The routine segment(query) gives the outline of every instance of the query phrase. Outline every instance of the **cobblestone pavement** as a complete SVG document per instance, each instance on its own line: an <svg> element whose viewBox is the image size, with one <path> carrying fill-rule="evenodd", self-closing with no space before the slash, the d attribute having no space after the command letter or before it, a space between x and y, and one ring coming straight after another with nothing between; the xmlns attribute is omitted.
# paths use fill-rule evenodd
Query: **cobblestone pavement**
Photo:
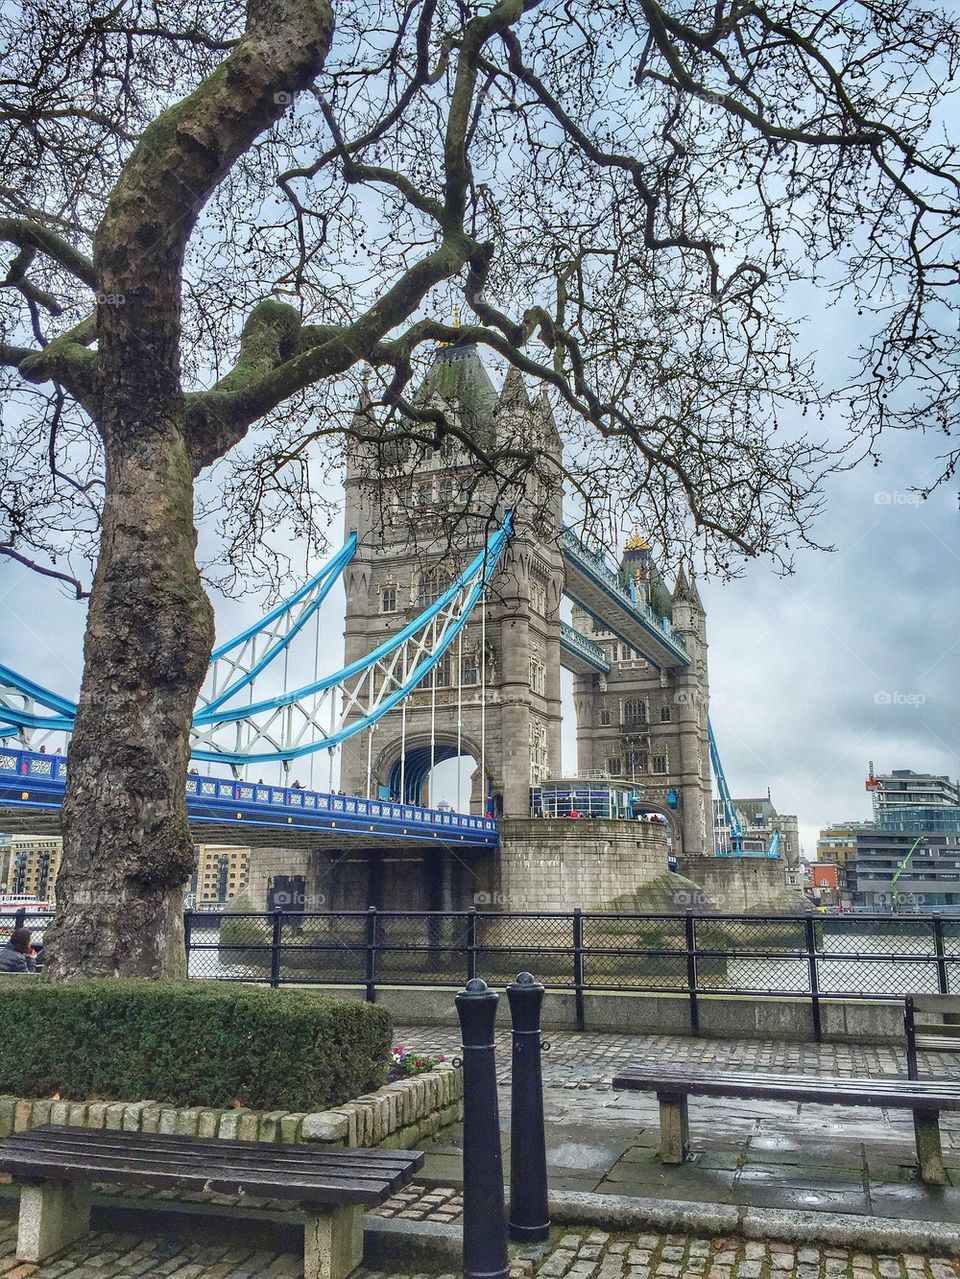
<svg viewBox="0 0 960 1279"><path fill-rule="evenodd" d="M462 1216L463 1206L462 1192L451 1187L429 1187L413 1182L378 1208L371 1210L371 1215L392 1218L449 1222L457 1220Z"/></svg>
<svg viewBox="0 0 960 1279"><path fill-rule="evenodd" d="M555 1229L547 1246L514 1249L510 1279L710 1279L960 1279L960 1267L952 1260L907 1254L873 1254L837 1248L795 1247L791 1245L750 1241L732 1237L711 1239L631 1232L611 1234L590 1228ZM302 1259L299 1255L232 1246L185 1242L162 1236L147 1238L118 1233L96 1232L38 1266L17 1262L14 1253L15 1224L0 1219L0 1278L5 1279L167 1279L303 1279ZM353 1279L460 1279L455 1273L430 1274L412 1267L376 1271L361 1266Z"/></svg>
<svg viewBox="0 0 960 1279"><path fill-rule="evenodd" d="M827 1043L821 1044L765 1040L727 1040L659 1035L632 1035L595 1032L545 1031L543 1037L551 1046L543 1058L544 1083L548 1087L609 1089L615 1070L629 1063L652 1060L662 1065L673 1063L779 1070L851 1076L906 1073L905 1053L894 1046ZM456 1056L462 1046L458 1027L417 1026L396 1028L395 1042L437 1055ZM921 1075L960 1075L960 1054L919 1053ZM499 1029L496 1036L499 1081L509 1083L511 1043L509 1029Z"/></svg>

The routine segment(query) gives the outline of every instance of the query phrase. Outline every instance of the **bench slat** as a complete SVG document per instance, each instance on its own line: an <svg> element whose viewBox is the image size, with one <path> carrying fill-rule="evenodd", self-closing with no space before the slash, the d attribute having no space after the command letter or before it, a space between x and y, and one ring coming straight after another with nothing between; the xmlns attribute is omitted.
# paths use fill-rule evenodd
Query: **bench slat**
<svg viewBox="0 0 960 1279"><path fill-rule="evenodd" d="M688 1069L662 1070L638 1066L619 1072L612 1081L612 1087L627 1090L747 1098L780 1099L828 1105L832 1104L882 1106L920 1110L960 1109L960 1082L836 1078L714 1072L709 1073Z"/></svg>
<svg viewBox="0 0 960 1279"><path fill-rule="evenodd" d="M170 1134L146 1134L128 1133L118 1130L86 1130L76 1127L44 1125L17 1134L17 1141L49 1148L60 1148L67 1152L101 1151L148 1157L154 1154L183 1154L185 1141L190 1143L187 1151L198 1162L226 1162L234 1165L254 1162L260 1166L288 1170L294 1173L301 1167L307 1172L320 1173L332 1168L339 1176L348 1171L360 1174L375 1172L388 1176L415 1160L419 1152L359 1148L347 1149L239 1141L194 1139Z"/></svg>
<svg viewBox="0 0 960 1279"><path fill-rule="evenodd" d="M951 1035L944 1035L936 1033L929 1033L925 1031L915 1036L915 1047L931 1051L937 1051L956 1052L960 1051L960 1041Z"/></svg>
<svg viewBox="0 0 960 1279"><path fill-rule="evenodd" d="M246 1159L231 1160L227 1155L217 1159L192 1160L181 1165L183 1151L165 1150L134 1154L116 1149L80 1149L54 1142L44 1143L24 1143L17 1158L55 1159L79 1164L93 1162L122 1171L127 1168L168 1170L179 1166L201 1179L242 1172L255 1176L281 1177L292 1186L321 1183L342 1184L350 1183L375 1189L385 1186L396 1190L405 1184L401 1168L377 1166L370 1168L337 1167L331 1163L314 1168L307 1164L275 1164ZM0 1148L0 1167L4 1166L4 1152Z"/></svg>
<svg viewBox="0 0 960 1279"><path fill-rule="evenodd" d="M44 1125L0 1142L0 1169L17 1177L145 1184L159 1189L204 1190L233 1195L248 1194L320 1204L379 1204L410 1181L425 1159L421 1152L366 1150L359 1149L317 1153L305 1148L251 1142L211 1141L165 1134L139 1134Z"/></svg>
<svg viewBox="0 0 960 1279"><path fill-rule="evenodd" d="M294 1182L287 1176L265 1174L253 1169L219 1169L211 1175L183 1170L175 1171L157 1167L132 1165L100 1159L76 1160L66 1163L57 1153L24 1152L16 1159L4 1157L0 1166L16 1178L39 1178L49 1180L79 1180L123 1184L143 1184L155 1188L291 1199L318 1204L380 1204L393 1192L392 1186L361 1184L352 1179L339 1182L332 1178L322 1178L314 1185L302 1180Z"/></svg>

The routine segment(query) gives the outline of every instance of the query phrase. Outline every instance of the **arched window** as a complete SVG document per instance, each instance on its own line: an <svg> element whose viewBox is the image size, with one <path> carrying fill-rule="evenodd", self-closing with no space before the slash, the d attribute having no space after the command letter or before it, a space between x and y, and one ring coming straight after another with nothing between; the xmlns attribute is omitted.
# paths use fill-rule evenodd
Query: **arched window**
<svg viewBox="0 0 960 1279"><path fill-rule="evenodd" d="M623 704L623 723L625 727L634 727L643 726L648 723L647 707L645 702L641 699L630 699Z"/></svg>

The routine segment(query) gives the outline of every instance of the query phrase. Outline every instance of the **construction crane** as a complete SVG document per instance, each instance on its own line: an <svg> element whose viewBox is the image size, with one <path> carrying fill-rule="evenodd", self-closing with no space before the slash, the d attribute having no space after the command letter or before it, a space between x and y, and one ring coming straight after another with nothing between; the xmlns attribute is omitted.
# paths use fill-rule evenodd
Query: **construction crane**
<svg viewBox="0 0 960 1279"><path fill-rule="evenodd" d="M750 851L744 849L744 834L739 815L733 802L720 757L711 722L708 717L707 726L711 763L719 792L726 825L730 833L731 847L729 851L721 848L716 849L716 856L734 856L739 857L753 855ZM779 856L780 832L774 830L769 846L762 855L773 857Z"/></svg>
<svg viewBox="0 0 960 1279"><path fill-rule="evenodd" d="M891 880L890 888L891 900L891 906L895 909L897 902L896 885L901 875L906 868L918 846L924 842L924 836L920 834L914 842L911 848L900 862Z"/></svg>

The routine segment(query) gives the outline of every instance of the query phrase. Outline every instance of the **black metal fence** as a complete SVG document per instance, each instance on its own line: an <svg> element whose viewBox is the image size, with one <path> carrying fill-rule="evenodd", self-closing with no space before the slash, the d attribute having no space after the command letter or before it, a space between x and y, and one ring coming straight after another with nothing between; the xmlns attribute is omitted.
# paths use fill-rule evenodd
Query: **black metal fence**
<svg viewBox="0 0 960 1279"><path fill-rule="evenodd" d="M700 1000L709 995L806 998L810 1001L815 1034L819 1037L821 998L898 999L909 993L960 994L960 916L878 915L774 915L550 913L383 911L363 911L305 913L278 911L272 913L188 912L185 916L188 973L196 978L289 985L361 987L371 1003L382 986L458 988L475 975L504 986L521 970L533 971L549 990L573 993L578 1026L585 1027L585 996L597 991L678 995L687 999L692 1032L699 1032ZM48 915L29 913L25 922L41 943ZM0 939L14 922L5 915L0 922Z"/></svg>
<svg viewBox="0 0 960 1279"><path fill-rule="evenodd" d="M292 984L363 986L367 1000L375 1001L378 986L459 987L476 975L493 984L507 983L521 970L532 970L549 989L574 994L578 1026L585 1026L585 996L595 991L685 995L694 1034L699 1031L699 1000L707 995L806 997L810 1000L815 1034L820 1037L820 998L897 999L908 993L960 993L960 916L794 916L776 915L548 913L381 911L352 912L245 914L187 914L186 925L189 975L200 978Z"/></svg>

